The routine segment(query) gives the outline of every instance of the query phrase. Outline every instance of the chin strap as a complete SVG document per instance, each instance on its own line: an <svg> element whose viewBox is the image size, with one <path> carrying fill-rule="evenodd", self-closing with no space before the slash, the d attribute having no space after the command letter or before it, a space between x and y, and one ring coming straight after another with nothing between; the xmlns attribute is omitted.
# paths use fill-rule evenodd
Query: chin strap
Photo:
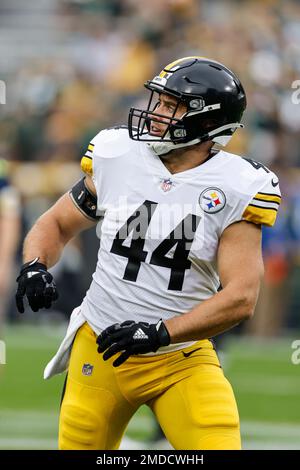
<svg viewBox="0 0 300 470"><path fill-rule="evenodd" d="M179 144L174 143L171 141L162 141L159 136L156 141L147 142L147 146L157 155L162 155L168 153L173 150L177 149L191 146L197 144L201 142L201 137L188 142ZM230 129L232 133L239 128L243 128L245 125L238 123L230 123L211 131L205 135L205 141L209 140L222 146L226 146L229 142L233 135L218 135L219 133ZM170 140L170 135L168 132L165 137ZM148 136L152 139L153 139L153 136Z"/></svg>
<svg viewBox="0 0 300 470"><path fill-rule="evenodd" d="M168 153L173 150L175 150L181 148L187 147L200 143L201 140L198 138L186 143L178 144L176 144L170 141L166 142L162 140L158 140L157 142L147 142L147 146L157 155L162 155ZM165 136L168 137L168 135Z"/></svg>

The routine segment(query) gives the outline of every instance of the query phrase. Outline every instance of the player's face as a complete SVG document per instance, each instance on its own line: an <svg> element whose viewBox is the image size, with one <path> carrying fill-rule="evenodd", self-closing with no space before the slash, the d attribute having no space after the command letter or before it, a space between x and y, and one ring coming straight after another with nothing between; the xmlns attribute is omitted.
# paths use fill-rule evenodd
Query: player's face
<svg viewBox="0 0 300 470"><path fill-rule="evenodd" d="M162 137L165 133L167 129L169 124L173 122L168 118L176 118L180 119L187 110L187 108L185 104L181 102L178 103L177 99L169 95L165 94L160 94L157 103L155 107L154 112L164 116L154 116L150 123L150 129L149 134L159 137Z"/></svg>

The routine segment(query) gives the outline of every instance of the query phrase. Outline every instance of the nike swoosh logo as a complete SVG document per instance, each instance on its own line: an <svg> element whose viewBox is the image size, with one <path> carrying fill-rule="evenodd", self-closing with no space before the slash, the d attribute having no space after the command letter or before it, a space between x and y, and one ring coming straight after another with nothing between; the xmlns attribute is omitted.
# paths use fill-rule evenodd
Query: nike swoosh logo
<svg viewBox="0 0 300 470"><path fill-rule="evenodd" d="M197 351L202 349L202 347L198 348L197 348L191 351L187 352L182 351L182 352L184 356L184 357L188 357L193 353Z"/></svg>
<svg viewBox="0 0 300 470"><path fill-rule="evenodd" d="M278 180L274 182L272 178L271 182L273 187L275 187L279 184L279 180Z"/></svg>

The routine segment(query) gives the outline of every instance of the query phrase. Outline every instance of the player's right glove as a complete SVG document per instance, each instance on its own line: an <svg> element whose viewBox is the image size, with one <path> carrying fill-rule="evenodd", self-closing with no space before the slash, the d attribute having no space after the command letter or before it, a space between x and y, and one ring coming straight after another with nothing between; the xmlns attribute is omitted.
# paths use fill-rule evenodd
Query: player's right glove
<svg viewBox="0 0 300 470"><path fill-rule="evenodd" d="M98 345L98 352L103 353L103 359L106 361L117 353L122 351L121 355L113 362L113 366L117 367L124 363L130 356L138 354L144 354L150 352L155 352L162 346L166 346L170 344L170 335L162 319L155 324L151 324L144 322L137 322L128 320L120 324L117 323L110 326L101 332L96 341Z"/></svg>
<svg viewBox="0 0 300 470"><path fill-rule="evenodd" d="M26 296L29 304L33 311L35 312L42 308L50 308L52 303L57 300L58 294L55 283L51 274L47 271L47 267L43 264L38 262L39 257L25 264L24 264L17 279L18 286L16 294L16 302L17 308L20 313L24 313L24 296Z"/></svg>

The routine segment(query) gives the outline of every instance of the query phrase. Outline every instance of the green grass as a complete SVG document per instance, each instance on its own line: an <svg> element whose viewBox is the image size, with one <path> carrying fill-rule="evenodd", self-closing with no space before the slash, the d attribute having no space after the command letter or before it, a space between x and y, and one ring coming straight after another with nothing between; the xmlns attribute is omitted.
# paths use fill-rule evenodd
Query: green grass
<svg viewBox="0 0 300 470"><path fill-rule="evenodd" d="M225 361L225 371L235 391L242 421L246 420L280 423L291 423L300 424L299 392L300 388L300 367L291 363L291 355L293 351L291 347L292 339L288 339L276 341L267 341L263 342L248 338L248 339L231 340L228 346L228 368Z"/></svg>
<svg viewBox="0 0 300 470"><path fill-rule="evenodd" d="M60 391L62 387L63 377L55 377L50 381L43 381L43 370L46 364L50 359L59 343L58 336L49 336L43 327L24 326L20 327L8 328L5 335L6 351L6 366L2 365L0 371L1 388L0 395L0 414L2 409L21 410L25 410L32 409L44 411L55 410L59 404Z"/></svg>
<svg viewBox="0 0 300 470"><path fill-rule="evenodd" d="M300 409L299 402L300 378L300 365L296 366L291 363L291 339L286 338L279 341L259 341L247 338L232 338L226 346L224 361L224 371L233 386L237 400L240 414L244 448L300 448ZM43 381L43 369L56 350L64 333L64 328L49 326L22 326L7 327L5 335L7 365L0 365L0 449L47 449L56 448L57 428L60 399L64 376L57 376L47 381ZM154 435L155 429L152 414L146 407L142 407L131 422L126 436L140 442L140 446L147 448L146 442Z"/></svg>

